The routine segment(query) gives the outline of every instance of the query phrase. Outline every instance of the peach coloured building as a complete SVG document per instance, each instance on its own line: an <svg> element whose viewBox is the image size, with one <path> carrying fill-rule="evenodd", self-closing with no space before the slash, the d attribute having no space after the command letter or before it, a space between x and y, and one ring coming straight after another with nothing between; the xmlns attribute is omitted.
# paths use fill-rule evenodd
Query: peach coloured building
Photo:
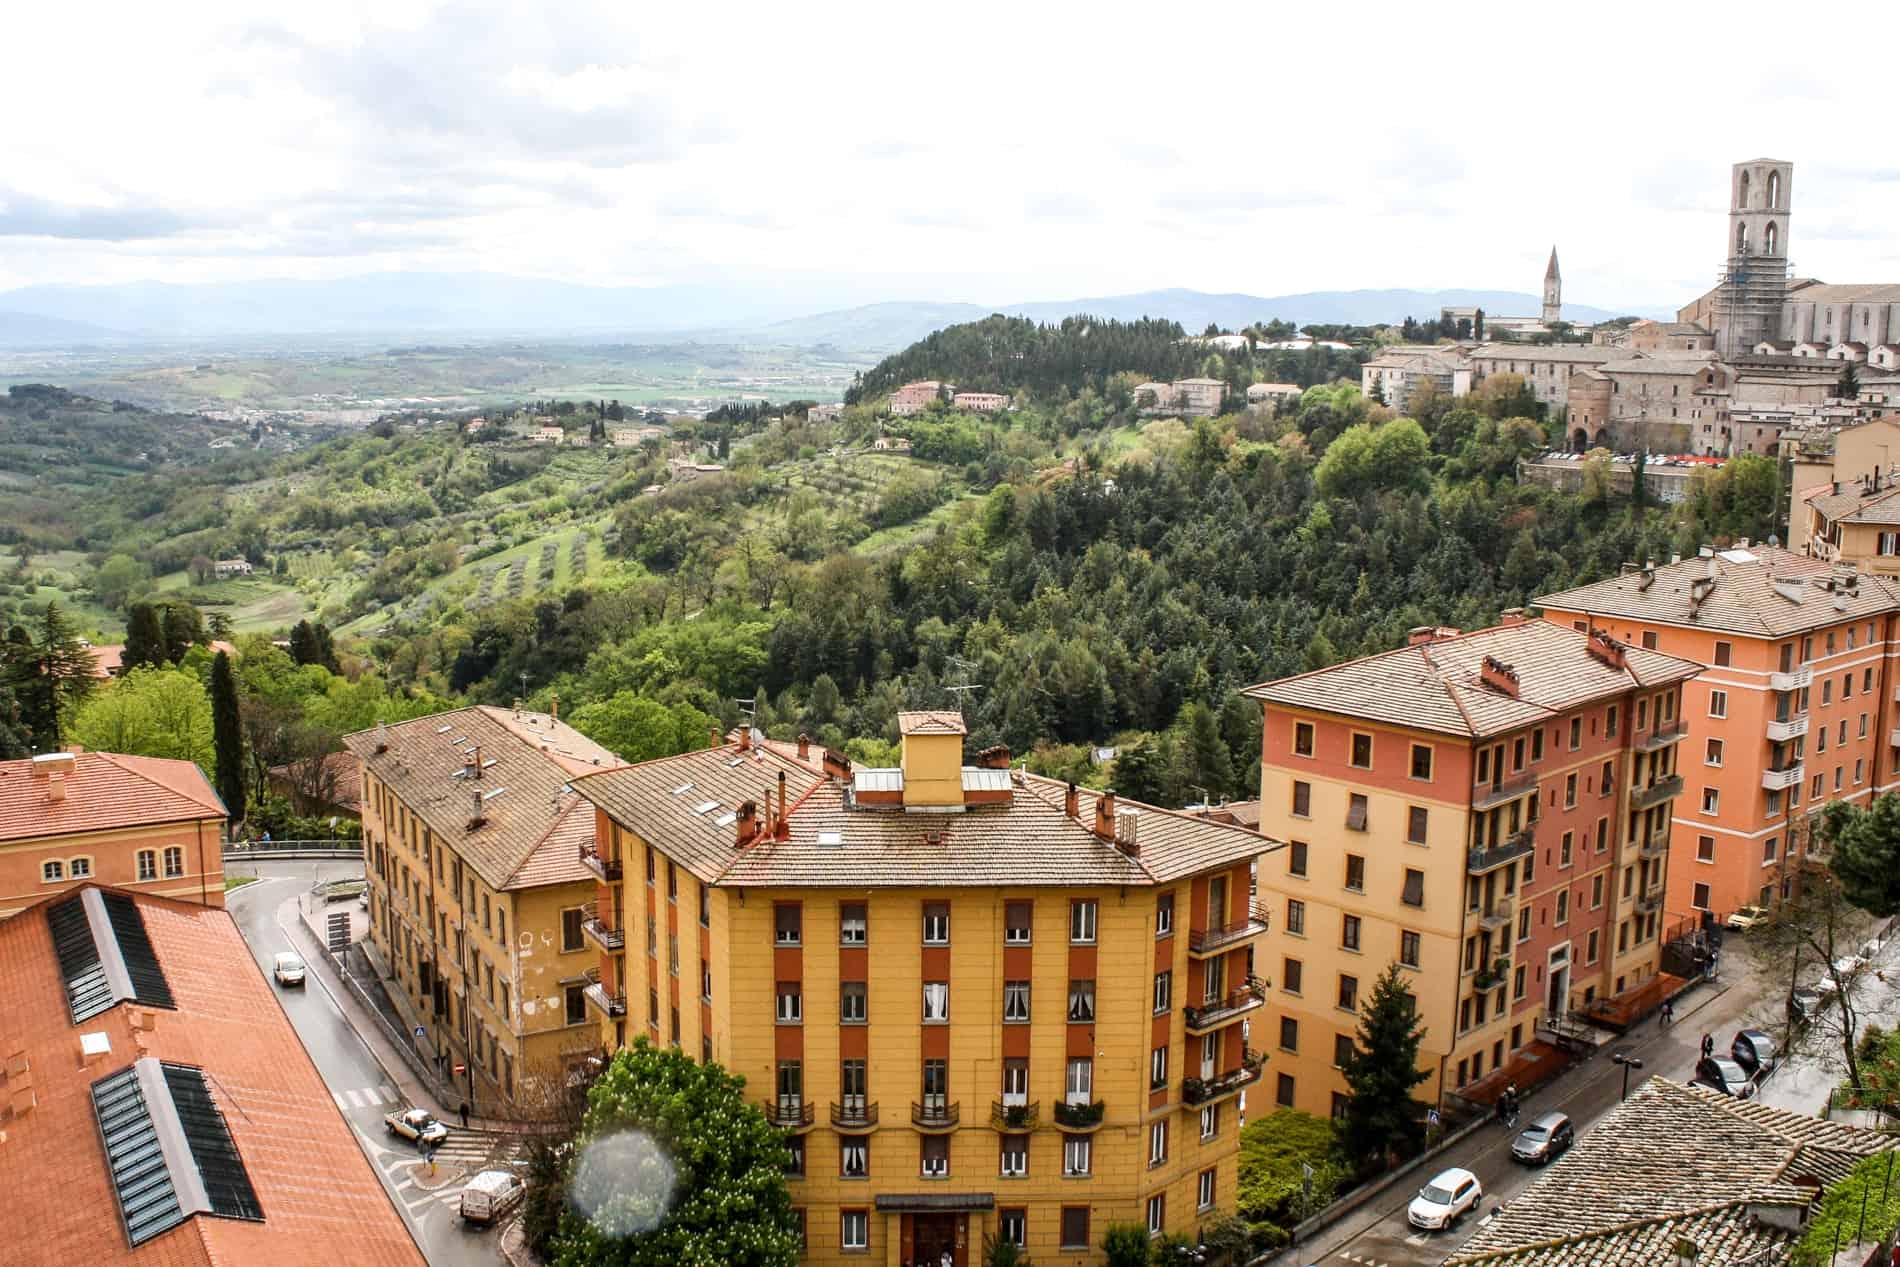
<svg viewBox="0 0 1900 1267"><path fill-rule="evenodd" d="M918 413L939 400L946 394L955 392L954 386L935 380L923 380L902 385L892 392L889 401L889 412L896 416L906 416Z"/></svg>
<svg viewBox="0 0 1900 1267"><path fill-rule="evenodd" d="M1745 904L1769 905L1795 891L1806 817L1830 799L1857 802L1900 786L1900 740L1893 701L1900 589L1887 580L1780 549L1759 547L1714 552L1662 566L1627 565L1618 577L1538 599L1547 621L1592 630L1706 666L1684 692L1683 795L1676 805L1668 889L1670 916L1721 917Z"/></svg>
<svg viewBox="0 0 1900 1267"><path fill-rule="evenodd" d="M1681 981L1658 973L1670 806L1682 784L1674 770L1680 731L1678 699L1699 667L1684 659L1522 617L1484 631L1417 629L1408 647L1247 689L1264 707L1260 831L1289 845L1260 863L1258 895L1274 916L1256 951L1257 972L1272 983L1273 1019L1260 1027L1272 1104L1323 1114L1343 1112L1347 1088L1340 1069L1368 993L1390 964L1398 964L1425 1021L1419 1097L1440 1103L1448 1093L1481 1103L1556 1055L1537 1038L1544 1019L1569 1012L1600 1013L1624 1022L1655 1008Z"/></svg>
<svg viewBox="0 0 1900 1267"><path fill-rule="evenodd" d="M0 918L90 880L221 908L224 894L221 850L227 818L226 808L198 766L187 761L71 750L0 763Z"/></svg>

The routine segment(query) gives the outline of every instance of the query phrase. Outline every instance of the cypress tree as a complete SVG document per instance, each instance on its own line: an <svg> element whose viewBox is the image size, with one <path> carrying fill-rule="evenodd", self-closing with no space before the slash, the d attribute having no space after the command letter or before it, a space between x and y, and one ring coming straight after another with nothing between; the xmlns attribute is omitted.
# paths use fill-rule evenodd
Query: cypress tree
<svg viewBox="0 0 1900 1267"><path fill-rule="evenodd" d="M299 665L304 665L320 663L320 654L315 633L310 622L306 619L298 622L290 632L288 650L293 661Z"/></svg>
<svg viewBox="0 0 1900 1267"><path fill-rule="evenodd" d="M139 666L164 667L170 660L167 650L165 631L157 608L149 602L140 602L132 605L128 612L126 639L121 662L126 671Z"/></svg>
<svg viewBox="0 0 1900 1267"><path fill-rule="evenodd" d="M216 770L216 788L234 821L243 819L246 805L241 718L238 694L230 658L226 652L218 651L213 659L211 684Z"/></svg>
<svg viewBox="0 0 1900 1267"><path fill-rule="evenodd" d="M1348 1156L1361 1165L1384 1163L1389 1154L1403 1159L1417 1154L1424 1145L1424 1104L1413 1098L1412 1089L1431 1075L1418 1067L1418 1050L1425 1029L1413 996L1393 962L1380 977L1363 1009L1355 1042L1343 1070L1351 1095L1341 1127L1341 1145Z"/></svg>

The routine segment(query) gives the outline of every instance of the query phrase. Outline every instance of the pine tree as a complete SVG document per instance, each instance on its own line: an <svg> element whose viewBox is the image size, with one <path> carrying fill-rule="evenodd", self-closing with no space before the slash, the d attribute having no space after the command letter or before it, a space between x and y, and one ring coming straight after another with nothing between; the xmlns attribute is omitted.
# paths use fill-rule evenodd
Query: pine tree
<svg viewBox="0 0 1900 1267"><path fill-rule="evenodd" d="M203 621L194 605L175 600L163 606L162 620L166 659L174 664L182 661L186 653L203 638Z"/></svg>
<svg viewBox="0 0 1900 1267"><path fill-rule="evenodd" d="M163 667L171 661L167 653L164 627L158 610L152 603L140 602L132 605L128 612L126 639L122 655L122 665L127 670L138 666Z"/></svg>
<svg viewBox="0 0 1900 1267"><path fill-rule="evenodd" d="M1835 393L1837 398L1847 401L1857 401L1860 390L1860 382L1856 362L1848 361L1843 364L1836 386Z"/></svg>
<svg viewBox="0 0 1900 1267"><path fill-rule="evenodd" d="M211 686L216 766L216 788L234 821L243 818L246 804L241 714L237 688L230 658L226 652L218 651L212 661Z"/></svg>
<svg viewBox="0 0 1900 1267"><path fill-rule="evenodd" d="M313 629L313 635L315 642L316 659L311 662L319 664L333 674L342 674L334 646L331 632L324 623L318 622Z"/></svg>
<svg viewBox="0 0 1900 1267"><path fill-rule="evenodd" d="M306 619L298 622L291 630L288 650L293 661L299 665L304 665L320 663L320 653L315 632L311 623Z"/></svg>
<svg viewBox="0 0 1900 1267"><path fill-rule="evenodd" d="M27 659L28 679L24 684L16 681L15 688L20 695L21 713L36 747L42 751L57 751L61 746L61 714L83 701L93 688L96 662L92 652L82 642L57 603L49 602L42 616Z"/></svg>
<svg viewBox="0 0 1900 1267"><path fill-rule="evenodd" d="M1355 1043L1342 1071L1351 1093L1341 1128L1341 1146L1349 1157L1364 1166L1385 1165L1390 1158L1408 1158L1421 1150L1424 1143L1423 1104L1412 1097L1412 1088L1429 1078L1429 1071L1418 1068L1418 1053L1425 1025L1396 963L1390 964L1375 985L1363 1009Z"/></svg>

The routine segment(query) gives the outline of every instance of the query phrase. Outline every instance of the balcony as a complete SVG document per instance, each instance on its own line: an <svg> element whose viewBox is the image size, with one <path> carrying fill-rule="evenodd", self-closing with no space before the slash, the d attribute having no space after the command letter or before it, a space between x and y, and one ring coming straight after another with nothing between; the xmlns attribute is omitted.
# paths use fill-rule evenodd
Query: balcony
<svg viewBox="0 0 1900 1267"><path fill-rule="evenodd" d="M1636 914L1648 914L1659 910L1663 902L1663 893L1660 889L1652 891L1638 896L1635 905Z"/></svg>
<svg viewBox="0 0 1900 1267"><path fill-rule="evenodd" d="M1683 740L1686 735L1686 724L1679 720L1667 725L1660 725L1649 735L1636 742L1636 749L1643 752L1653 752L1670 746Z"/></svg>
<svg viewBox="0 0 1900 1267"><path fill-rule="evenodd" d="M598 969L588 971L589 983L584 989L584 996L589 1003L598 1008L609 1018L617 1018L626 1016L626 995L622 993L610 993L599 978Z"/></svg>
<svg viewBox="0 0 1900 1267"><path fill-rule="evenodd" d="M1267 911L1263 908L1253 908L1243 920L1203 930L1189 931L1189 949L1191 957L1201 957L1229 949L1268 931L1269 924Z"/></svg>
<svg viewBox="0 0 1900 1267"><path fill-rule="evenodd" d="M1236 1093L1260 1079L1266 1059L1258 1053L1249 1050L1244 1052L1242 1066L1212 1079L1184 1078L1182 1084L1182 1099L1188 1105L1198 1107Z"/></svg>
<svg viewBox="0 0 1900 1267"><path fill-rule="evenodd" d="M1468 873L1481 874L1512 862L1530 853L1534 846L1534 827L1527 827L1488 848L1474 846L1468 850Z"/></svg>
<svg viewBox="0 0 1900 1267"><path fill-rule="evenodd" d="M1057 1102L1054 1108L1054 1120L1059 1127L1073 1131L1093 1131L1101 1127L1105 1114L1105 1105L1103 1101L1072 1103Z"/></svg>
<svg viewBox="0 0 1900 1267"><path fill-rule="evenodd" d="M1475 991L1484 992L1500 987L1508 978L1510 971L1510 960L1505 957L1498 957L1489 965L1477 970L1472 983Z"/></svg>
<svg viewBox="0 0 1900 1267"><path fill-rule="evenodd" d="M1774 719L1767 723L1766 734L1769 741L1782 742L1805 736L1809 733L1809 716L1805 712L1785 719Z"/></svg>
<svg viewBox="0 0 1900 1267"><path fill-rule="evenodd" d="M1803 666L1792 671L1771 673L1769 677L1769 689L1779 692L1793 691L1810 687L1812 680L1812 670L1810 666Z"/></svg>
<svg viewBox="0 0 1900 1267"><path fill-rule="evenodd" d="M830 1123L833 1128L843 1133L867 1133L877 1128L879 1119L878 1105L874 1102L865 1102L861 1100L853 1100L845 1103L832 1102L830 1106Z"/></svg>
<svg viewBox="0 0 1900 1267"><path fill-rule="evenodd" d="M1472 807L1473 811L1481 811L1489 809L1534 792L1538 781L1536 772L1528 771L1514 776L1507 781L1490 782L1474 785Z"/></svg>
<svg viewBox="0 0 1900 1267"><path fill-rule="evenodd" d="M1186 1028L1189 1033L1202 1033L1224 1025L1264 1005L1266 984L1256 978L1250 978L1247 983L1223 997L1201 1005L1184 1007L1183 1012Z"/></svg>
<svg viewBox="0 0 1900 1267"><path fill-rule="evenodd" d="M1643 840L1638 852L1640 858L1653 860L1666 855L1670 842L1670 832L1666 826Z"/></svg>
<svg viewBox="0 0 1900 1267"><path fill-rule="evenodd" d="M602 949L611 952L618 952L624 949L624 933L621 929L614 927L599 919L593 903L583 906L582 932Z"/></svg>
<svg viewBox="0 0 1900 1267"><path fill-rule="evenodd" d="M774 1126L784 1130L797 1132L811 1128L815 1121L815 1104L798 1097L781 1097L774 1100L763 1101L761 1106L769 1122Z"/></svg>
<svg viewBox="0 0 1900 1267"><path fill-rule="evenodd" d="M911 1102L911 1119L914 1127L927 1132L949 1131L958 1127L960 1118L960 1103L933 1101L929 1103Z"/></svg>
<svg viewBox="0 0 1900 1267"><path fill-rule="evenodd" d="M1896 747L1900 747L1900 726L1890 731L1889 740L1890 746Z"/></svg>
<svg viewBox="0 0 1900 1267"><path fill-rule="evenodd" d="M1797 762L1781 768L1765 768L1762 774L1762 787L1767 790L1775 791L1797 786L1801 783L1804 775L1804 765Z"/></svg>
<svg viewBox="0 0 1900 1267"><path fill-rule="evenodd" d="M1480 928L1489 931L1509 925L1514 918L1514 899L1506 897L1495 900L1480 912L1477 921Z"/></svg>
<svg viewBox="0 0 1900 1267"><path fill-rule="evenodd" d="M1639 788L1633 787L1630 794L1630 810L1639 811L1659 805L1680 795L1684 782L1680 775L1671 775Z"/></svg>
<svg viewBox="0 0 1900 1267"><path fill-rule="evenodd" d="M622 878L622 862L617 858L601 858L594 844L581 844L578 848L579 862L600 880L609 883L618 883Z"/></svg>
<svg viewBox="0 0 1900 1267"><path fill-rule="evenodd" d="M992 1105L991 1126L1004 1133L1027 1132L1035 1129L1039 1125L1040 1107L1039 1101L1020 1104L1007 1104L1002 1101L994 1101Z"/></svg>

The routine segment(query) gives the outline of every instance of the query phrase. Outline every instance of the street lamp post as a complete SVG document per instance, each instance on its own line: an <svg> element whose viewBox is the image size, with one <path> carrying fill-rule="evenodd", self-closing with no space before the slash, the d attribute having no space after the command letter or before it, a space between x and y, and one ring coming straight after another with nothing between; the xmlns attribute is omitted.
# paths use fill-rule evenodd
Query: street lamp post
<svg viewBox="0 0 1900 1267"><path fill-rule="evenodd" d="M1640 1059L1629 1056L1622 1052L1613 1052L1611 1058L1613 1062L1623 1068L1621 1099L1625 1101L1627 1097L1630 1069L1642 1069L1644 1062Z"/></svg>

